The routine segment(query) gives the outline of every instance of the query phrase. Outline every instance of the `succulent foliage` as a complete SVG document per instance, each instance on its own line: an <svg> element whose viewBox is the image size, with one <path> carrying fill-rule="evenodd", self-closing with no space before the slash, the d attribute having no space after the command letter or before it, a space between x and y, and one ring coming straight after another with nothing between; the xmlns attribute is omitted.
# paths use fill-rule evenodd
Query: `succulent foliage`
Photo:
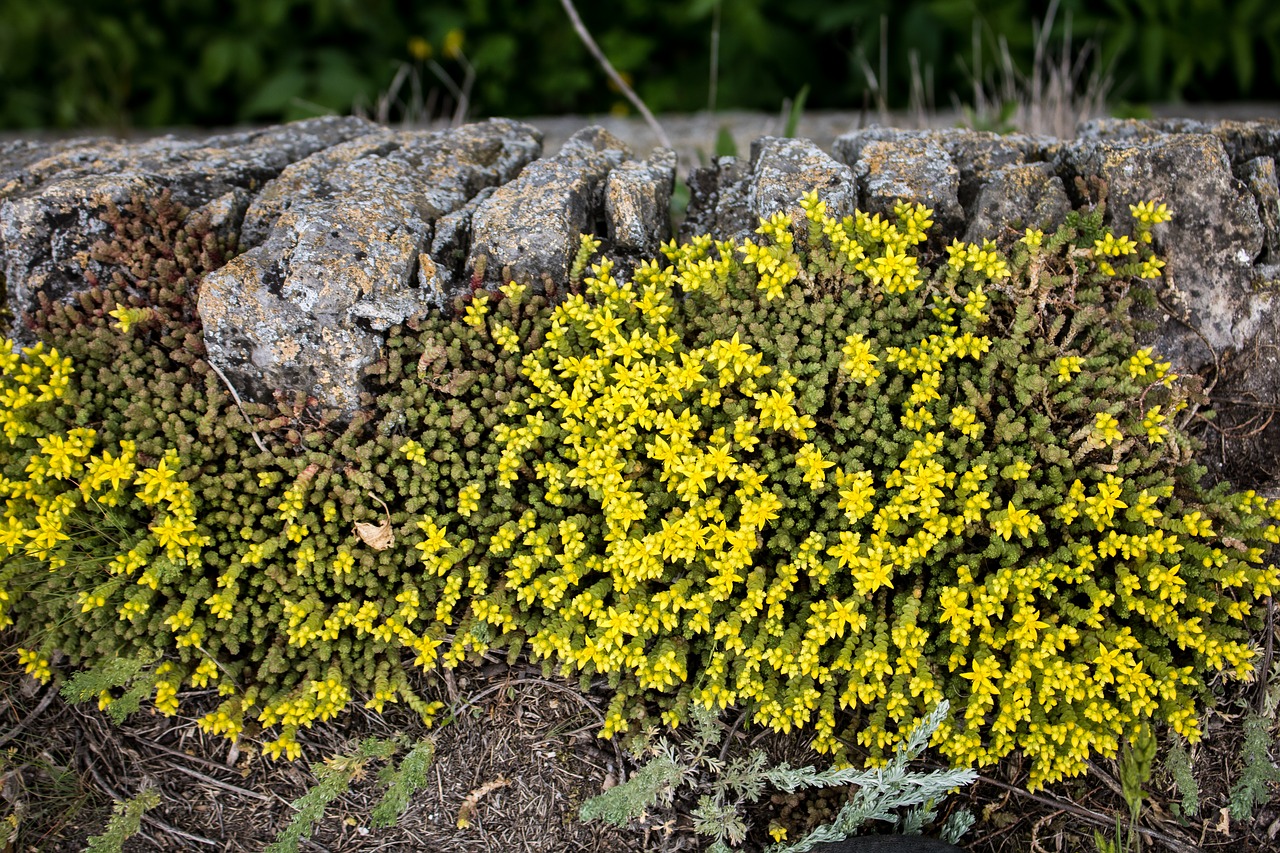
<svg viewBox="0 0 1280 853"><path fill-rule="evenodd" d="M1100 211L1074 214L1054 235L1029 230L1017 241L929 249L930 211L915 205L836 220L810 195L800 216L774 215L751 241L671 244L624 275L586 237L573 280L548 295L516 283L458 299L455 315L422 317L391 331L362 412L344 425L303 397L238 407L206 360L193 300L199 277L229 253L215 232L168 201L110 213L116 237L96 253L116 274L33 318L38 346L0 354L0 489L7 506L0 530L0 621L15 623L28 671L49 679L54 664L93 669L119 658L144 661L158 710L173 714L186 687L215 686L224 699L199 725L230 738L261 732L268 755L300 756L297 732L358 700L375 709L403 700L428 719L439 710L412 691L407 676L493 649L527 654L567 673L606 676L616 691L603 734L638 728L654 713L673 726L699 708L747 707L756 722L777 729L812 728L819 749L882 761L944 699L956 715L935 730L932 742L957 765L987 765L1017 750L1030 760L1033 786L1079 772L1157 719L1193 741L1210 678L1251 672L1256 604L1280 582L1265 553L1280 538L1279 507L1253 494L1205 488L1177 416L1196 392L1136 338L1131 310L1162 265L1149 246L1164 206L1136 205L1129 235L1104 230ZM124 685L101 689L102 704L116 702Z"/></svg>

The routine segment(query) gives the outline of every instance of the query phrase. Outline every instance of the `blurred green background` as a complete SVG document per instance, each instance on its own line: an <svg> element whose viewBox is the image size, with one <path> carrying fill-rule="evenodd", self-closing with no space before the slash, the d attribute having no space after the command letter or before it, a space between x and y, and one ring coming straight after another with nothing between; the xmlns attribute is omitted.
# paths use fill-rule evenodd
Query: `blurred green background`
<svg viewBox="0 0 1280 853"><path fill-rule="evenodd" d="M452 115L461 99L469 117L618 112L626 106L579 41L556 0L0 0L0 128L218 126L360 111L390 121ZM1014 65L1028 72L1034 54L1033 18L1042 19L1048 4L1000 0L580 0L580 15L613 62L655 112L696 111L709 107L713 31L718 35L716 108L773 110L808 85L808 109L857 109L875 95L894 108L907 105L913 76L932 83L932 101L940 108L972 99L976 37L987 69L1003 36ZM1050 43L1061 52L1069 19L1074 50L1091 41L1095 58L1113 77L1112 98L1132 104L1175 101L1280 100L1280 2L1260 0L1061 0ZM870 83L868 69L882 79L878 92Z"/></svg>

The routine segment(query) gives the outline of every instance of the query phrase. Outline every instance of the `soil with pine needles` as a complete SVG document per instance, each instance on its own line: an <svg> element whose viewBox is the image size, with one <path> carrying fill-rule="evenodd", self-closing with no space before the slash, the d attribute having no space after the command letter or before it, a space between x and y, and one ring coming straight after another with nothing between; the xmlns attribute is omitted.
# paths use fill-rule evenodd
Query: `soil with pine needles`
<svg viewBox="0 0 1280 853"><path fill-rule="evenodd" d="M5 653L0 701L0 852L80 851L105 826L112 802L155 787L162 804L147 813L140 832L125 843L125 851L258 851L270 844L295 812L290 804L316 782L308 763L353 750L363 737L432 737L437 751L426 781L394 828L370 828L369 816L382 791L370 771L330 806L301 851L584 852L678 851L703 849L688 815L697 798L687 795L624 830L577 820L579 806L637 766L620 744L596 738L608 696L522 665L488 662L420 683L423 694L447 703L452 712L429 730L407 709L389 706L382 715L360 708L305 733L303 761L275 762L260 756L249 736L238 747L198 731L195 714L166 718L143 710L118 726L90 705L67 705L52 687L41 687L19 672L14 654ZM972 853L1060 853L1094 849L1093 829L1114 832L1114 816L1125 811L1114 761L1096 761L1085 776L1032 795L1025 790L1026 768L1011 760L983 771L982 780L948 799L943 812L967 806L979 820L964 841ZM1201 795L1198 816L1178 818L1176 786L1161 769L1146 787L1150 797L1141 819L1145 850L1258 852L1280 849L1280 794L1257 810L1253 822L1232 821L1227 813L1228 789L1238 774L1242 715L1267 682L1227 687L1222 710L1208 713L1205 740L1191 752ZM770 819L789 826L792 838L833 817L849 792L842 789L806 796L767 796L751 810L752 835L742 849L759 851ZM824 765L799 736L755 731L730 717L723 758L762 746L774 761ZM198 711L205 697L194 691L183 708Z"/></svg>

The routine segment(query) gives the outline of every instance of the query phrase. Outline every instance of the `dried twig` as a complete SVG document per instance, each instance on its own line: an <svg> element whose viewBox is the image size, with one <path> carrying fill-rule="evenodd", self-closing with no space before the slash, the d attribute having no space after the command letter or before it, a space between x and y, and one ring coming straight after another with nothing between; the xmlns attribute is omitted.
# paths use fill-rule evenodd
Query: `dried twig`
<svg viewBox="0 0 1280 853"><path fill-rule="evenodd" d="M271 802L271 798L267 796L217 779L176 762L165 760L163 766L201 780L219 788L232 792L241 796L266 802Z"/></svg>
<svg viewBox="0 0 1280 853"><path fill-rule="evenodd" d="M500 776L475 789L466 796L458 812L456 823L459 829L469 828L478 813L479 801L493 791L505 787L510 784L510 779Z"/></svg>
<svg viewBox="0 0 1280 853"><path fill-rule="evenodd" d="M0 736L0 746L13 739L28 727L52 702L57 693L56 687L50 685L36 707L12 729Z"/></svg>
<svg viewBox="0 0 1280 853"><path fill-rule="evenodd" d="M523 684L550 687L572 697L591 711L603 726L606 718L588 699L579 692L549 680L540 678L525 677L501 682L478 692L451 710L451 716L455 717L465 709L477 705L483 698L504 688ZM626 782L625 762L615 739L611 739L618 764L619 778Z"/></svg>
<svg viewBox="0 0 1280 853"><path fill-rule="evenodd" d="M253 423L245 412L243 406L242 402L236 390L224 373L214 364L210 361L208 363L210 367L221 380L227 388L242 415L249 426L252 437L262 452L266 453L270 452L253 428Z"/></svg>
<svg viewBox="0 0 1280 853"><path fill-rule="evenodd" d="M166 833L197 843L212 847L220 847L219 842L177 828L144 812L141 816L142 821ZM87 762L88 770L102 791L119 803L127 799L119 793L105 781L91 762Z"/></svg>
<svg viewBox="0 0 1280 853"><path fill-rule="evenodd" d="M1055 797L1035 794L1020 788L980 775L978 781L983 782L1054 809L1069 813L1100 826L1110 828L1116 826L1114 817L1061 800ZM1198 849L1162 832L1138 826L1137 831L1153 840L1158 841L1177 853L1201 853Z"/></svg>
<svg viewBox="0 0 1280 853"><path fill-rule="evenodd" d="M602 67L611 80L641 114L657 138L662 147L673 148L671 141L652 113L634 91L614 68L592 37L581 20L572 0L560 0L580 39Z"/></svg>

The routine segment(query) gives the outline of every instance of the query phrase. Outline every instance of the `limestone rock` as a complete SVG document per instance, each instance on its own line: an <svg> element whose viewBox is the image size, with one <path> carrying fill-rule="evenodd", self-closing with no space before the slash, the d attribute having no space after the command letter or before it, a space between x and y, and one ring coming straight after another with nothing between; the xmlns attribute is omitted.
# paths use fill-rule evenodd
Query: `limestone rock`
<svg viewBox="0 0 1280 853"><path fill-rule="evenodd" d="M1276 161L1271 157L1258 157L1244 163L1237 172L1255 199L1264 231L1264 253L1263 260L1270 265L1280 264L1280 187L1277 180Z"/></svg>
<svg viewBox="0 0 1280 853"><path fill-rule="evenodd" d="M1233 164L1240 165L1259 157L1269 157L1273 159L1280 159L1280 121L1272 119L1253 121L1225 121L1217 123L1211 132L1221 140Z"/></svg>
<svg viewBox="0 0 1280 853"><path fill-rule="evenodd" d="M609 240L614 251L639 256L654 256L658 251L659 245L671 237L669 208L674 184L677 160L674 150L659 147L646 162L629 161L610 171L606 183L604 205Z"/></svg>
<svg viewBox="0 0 1280 853"><path fill-rule="evenodd" d="M1132 233L1128 207L1140 201L1159 200L1168 204L1173 220L1155 229L1155 249L1167 262L1163 285L1158 290L1170 316L1159 333L1159 347L1181 370L1194 370L1214 361L1206 343L1217 352L1244 347L1263 327L1271 306L1253 293L1254 263L1263 249L1264 231L1253 196L1233 177L1223 144L1215 135L1190 133L1151 137L1129 137L1122 144L1087 138L1062 146L1061 167L1075 175L1102 177L1108 188L1107 220L1120 233ZM1196 335L1173 317L1180 317L1200 332Z"/></svg>
<svg viewBox="0 0 1280 853"><path fill-rule="evenodd" d="M1211 132L1212 126L1200 121L1188 119L1134 119L1100 118L1081 122L1077 128L1076 135L1078 140L1088 140L1118 142L1122 141L1131 142L1157 139L1168 134L1183 133L1193 133L1202 134Z"/></svg>
<svg viewBox="0 0 1280 853"><path fill-rule="evenodd" d="M261 130L186 141L166 137L142 143L90 140L52 146L40 157L28 146L8 147L0 176L0 251L10 307L19 314L35 307L37 291L57 300L83 287L87 249L109 232L99 217L109 204L124 205L134 194L157 195L168 189L176 201L195 209L240 190L254 192L294 161L331 146L374 131L375 125L355 118L321 118ZM235 225L235 204L228 200L226 226Z"/></svg>
<svg viewBox="0 0 1280 853"><path fill-rule="evenodd" d="M542 289L549 283L566 280L581 234L591 231L598 212L603 209L604 188L609 173L631 155L625 144L598 126L575 133L556 155L535 161L478 206L473 215L467 273L494 287L510 279Z"/></svg>
<svg viewBox="0 0 1280 853"><path fill-rule="evenodd" d="M815 191L826 204L828 215L840 217L852 214L857 206L857 186L852 169L834 159L808 140L764 136L753 143L749 162L745 163L735 158L719 158L713 168L697 170L690 178L691 196L686 222L680 231L683 237L707 233L718 239L739 239L753 235L760 219L780 212L788 213L796 222L804 216L798 202L808 192Z"/></svg>
<svg viewBox="0 0 1280 853"><path fill-rule="evenodd" d="M804 194L816 191L820 199L826 202L828 215L840 218L853 213L857 206L857 188L852 169L834 159L808 140L771 137L766 137L752 143L751 176L747 189L747 204L754 219L767 218L778 212L788 213L796 223L804 217L798 202Z"/></svg>
<svg viewBox="0 0 1280 853"><path fill-rule="evenodd" d="M891 217L896 204L900 201L921 203L932 209L937 230L944 238L960 233L963 223L963 211L959 202L959 171L944 148L936 142L925 139L902 139L895 141L871 141L861 146L854 170L861 192L861 209Z"/></svg>
<svg viewBox="0 0 1280 853"><path fill-rule="evenodd" d="M1019 134L1004 135L953 128L922 130L911 130L874 126L837 137L833 147L836 157L847 164L854 165L858 162L864 146L873 142L897 142L905 140L932 142L944 148L959 173L957 193L958 202L966 212L970 211L988 174L1006 165L1042 160L1046 152L1056 140Z"/></svg>
<svg viewBox="0 0 1280 853"><path fill-rule="evenodd" d="M736 157L724 156L715 159L712 165L692 170L689 177L690 199L685 218L679 230L680 240L687 240L694 236L709 235L717 239L728 239L751 235L758 223L751 214L747 200L749 163Z"/></svg>
<svg viewBox="0 0 1280 853"><path fill-rule="evenodd" d="M506 120L496 120L448 131L383 133L326 150L285 170L252 204L244 222L259 243L204 279L198 299L209 357L247 397L265 399L275 390L302 390L349 415L358 405L362 370L377 358L384 330L421 310L442 307L442 294L431 291L436 266L427 252L435 220L463 206L480 189L508 181L536 154L541 138L533 127Z"/></svg>
<svg viewBox="0 0 1280 853"><path fill-rule="evenodd" d="M475 212L496 190L487 186L461 208L436 221L429 253L433 263L430 267L422 265L419 270L419 287L423 290L424 300L446 306L458 295L469 289L470 282L464 272L469 250L472 221Z"/></svg>
<svg viewBox="0 0 1280 853"><path fill-rule="evenodd" d="M1082 123L1078 129L1078 138L1101 141L1126 142L1157 139L1172 134L1208 134L1219 138L1232 164L1237 167L1258 157L1280 158L1280 121L1274 120L1204 122L1188 119L1098 119Z"/></svg>
<svg viewBox="0 0 1280 853"><path fill-rule="evenodd" d="M241 245L249 248L263 242L281 215L294 208L307 207L327 199L359 191L364 182L357 164L362 161L380 159L407 173L419 176L414 188L414 206L431 221L453 211L493 182L496 174L505 182L541 153L541 136L528 125L505 119L496 119L450 131L430 133L381 130L346 144L335 146L291 165L257 195L245 219Z"/></svg>
<svg viewBox="0 0 1280 853"><path fill-rule="evenodd" d="M1049 163L1024 163L1003 166L987 175L971 208L964 240L978 243L985 239L997 239L1011 227L1036 227L1051 232L1064 222L1071 205L1062 181Z"/></svg>
<svg viewBox="0 0 1280 853"><path fill-rule="evenodd" d="M235 187L230 191L212 200L192 211L192 215L198 217L207 216L210 224L216 233L224 239L238 243L243 221L254 196L249 191L240 187Z"/></svg>

